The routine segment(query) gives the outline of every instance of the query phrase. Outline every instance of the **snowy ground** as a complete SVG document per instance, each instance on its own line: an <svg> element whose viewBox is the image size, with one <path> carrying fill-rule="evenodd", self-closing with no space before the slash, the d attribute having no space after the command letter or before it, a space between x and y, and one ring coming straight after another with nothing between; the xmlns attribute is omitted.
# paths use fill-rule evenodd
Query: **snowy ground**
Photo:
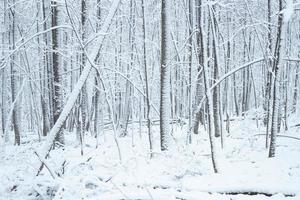
<svg viewBox="0 0 300 200"><path fill-rule="evenodd" d="M111 132L106 132L99 140L99 148L95 148L95 139L91 137L86 137L86 145L84 149L84 156L80 156L80 149L78 145L74 145L74 134L68 134L66 138L67 142L65 150L53 150L48 161L49 168L58 173L62 173L62 162L66 160L63 176L54 180L45 168L40 176L36 176L40 162L33 152L39 148L38 143L31 139L37 135L28 136L20 147L7 146L0 155L0 200L13 199L23 200L36 199L62 199L66 200L87 199L115 200L120 199L159 199L166 200L170 199L221 200L259 200L268 199L277 200L281 199L300 200L300 141L286 138L278 138L277 157L273 159L267 158L267 152L264 146L264 136L254 136L264 132L264 127L257 128L254 120L232 121L231 134L224 137L225 145L223 150L219 149L218 163L221 169L221 174L214 174L212 170L207 133L203 132L197 136L193 135L193 144L186 146L185 128L176 127L174 133L174 147L169 153L160 153L157 126L154 130L156 139L154 158L149 160L148 145L146 133L142 133L142 138L140 138L138 129L130 129L129 134L134 133L134 137L129 136L119 139L122 161L120 162L117 149ZM241 194L233 195L221 194L228 192L278 193L270 197L263 195L245 195ZM300 129L292 128L284 134L299 137ZM286 197L281 193L297 195L293 197Z"/></svg>

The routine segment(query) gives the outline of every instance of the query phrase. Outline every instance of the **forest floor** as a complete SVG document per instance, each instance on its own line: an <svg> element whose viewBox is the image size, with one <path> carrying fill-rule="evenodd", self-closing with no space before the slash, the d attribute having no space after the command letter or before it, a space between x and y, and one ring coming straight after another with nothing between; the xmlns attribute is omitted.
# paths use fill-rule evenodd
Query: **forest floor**
<svg viewBox="0 0 300 200"><path fill-rule="evenodd" d="M113 138L113 133L108 131L99 137L99 147L95 149L96 143L94 137L86 136L83 156L80 155L80 146L74 144L75 134L70 133L66 134L66 145L64 149L54 149L46 163L52 171L64 175L54 180L45 167L39 176L36 176L40 163L34 152L42 146L36 140L36 134L27 134L20 147L11 145L1 149L0 160L0 200L56 199L70 200L85 199L113 200L124 199L157 199L166 200L170 199L205 200L277 200L281 199L300 200L300 141L288 138L278 138L276 158L267 158L268 152L265 148L265 137L256 135L264 133L265 129L262 125L257 127L255 120L232 120L230 134L224 134L224 149L220 147L220 139L216 140L218 147L218 163L220 170L219 174L213 173L210 155L208 135L200 128L200 135L192 135L193 143L186 146L186 127L174 127L173 148L167 153L159 152L159 134L158 127L153 128L155 141L154 145L155 149L153 158L149 160L148 141L146 131L142 131L142 137L140 137L138 127L129 129L129 135L118 139L122 158L122 162L120 162L117 148ZM300 137L300 128L295 127L281 134ZM266 194L274 194L267 197Z"/></svg>

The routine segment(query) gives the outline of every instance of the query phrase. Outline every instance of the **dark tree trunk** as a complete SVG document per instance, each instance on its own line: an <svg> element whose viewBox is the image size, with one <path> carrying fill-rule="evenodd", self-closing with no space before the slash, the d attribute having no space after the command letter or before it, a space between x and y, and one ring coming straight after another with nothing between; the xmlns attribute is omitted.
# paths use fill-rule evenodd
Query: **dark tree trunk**
<svg viewBox="0 0 300 200"><path fill-rule="evenodd" d="M270 145L269 153L269 157L275 157L275 153L276 141L278 130L278 120L280 103L279 100L279 88L280 70L282 67L282 53L283 55L282 49L284 34L284 28L283 13L280 13L278 17L277 38L275 48L273 66L274 82L273 86L272 113L271 134ZM283 8L282 4L282 0L279 0L279 13Z"/></svg>
<svg viewBox="0 0 300 200"><path fill-rule="evenodd" d="M52 32L52 59L53 85L52 91L53 103L53 124L55 124L61 112L62 106L62 97L61 90L62 90L60 73L59 56L58 50L59 42L59 34L57 29L53 29ZM52 13L52 17L51 26L53 27L58 26L58 19L59 21L58 12L58 5L56 1L52 1ZM62 130L61 129L57 135L55 140L61 144L64 144L64 138Z"/></svg>

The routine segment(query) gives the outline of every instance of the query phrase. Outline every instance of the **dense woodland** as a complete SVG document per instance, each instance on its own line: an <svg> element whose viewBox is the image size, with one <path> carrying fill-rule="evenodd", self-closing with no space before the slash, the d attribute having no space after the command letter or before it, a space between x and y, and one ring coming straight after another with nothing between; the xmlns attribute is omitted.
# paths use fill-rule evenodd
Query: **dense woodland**
<svg viewBox="0 0 300 200"><path fill-rule="evenodd" d="M43 170L44 162L53 148L62 148L65 144L65 137L71 134L76 136L74 142L79 144L81 155L85 155L85 138L92 136L96 142L106 131L110 130L122 161L122 153L117 142L123 137L143 136L148 140L149 157L155 157L153 145L159 137L161 152L167 151L174 146L173 130L175 126L187 126L187 130L182 132L188 145L193 143L195 134L208 135L213 169L217 173L219 168L216 155L216 146L223 145L226 135L231 133L231 127L237 120L250 119L263 129L263 135L258 139L263 140L269 157L276 157L276 141L278 134L299 125L300 120L290 123L290 117L300 116L300 1L291 0L162 0L0 0L0 125L1 145L26 145L23 141L30 137L37 143L43 144L42 150L35 152L42 162L39 172ZM128 129L132 126L137 127L134 133Z"/></svg>

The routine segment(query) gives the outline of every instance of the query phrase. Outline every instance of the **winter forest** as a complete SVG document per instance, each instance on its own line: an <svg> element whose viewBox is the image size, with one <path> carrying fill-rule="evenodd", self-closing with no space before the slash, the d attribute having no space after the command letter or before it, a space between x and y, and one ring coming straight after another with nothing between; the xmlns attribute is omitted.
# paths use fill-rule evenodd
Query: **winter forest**
<svg viewBox="0 0 300 200"><path fill-rule="evenodd" d="M0 0L0 200L7 200L97 200L155 200L261 200L300 199L300 1L296 0Z"/></svg>

